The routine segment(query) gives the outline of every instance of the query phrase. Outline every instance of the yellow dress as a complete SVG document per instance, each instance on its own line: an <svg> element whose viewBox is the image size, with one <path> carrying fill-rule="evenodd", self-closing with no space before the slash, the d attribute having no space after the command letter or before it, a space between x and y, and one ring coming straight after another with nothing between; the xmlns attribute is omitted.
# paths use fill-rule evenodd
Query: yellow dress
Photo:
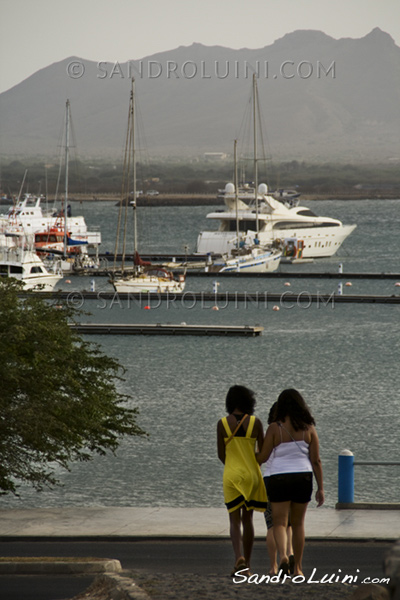
<svg viewBox="0 0 400 600"><path fill-rule="evenodd" d="M246 436L234 436L226 446L225 464L223 476L223 483L224 499L228 512L232 512L243 505L249 510L257 510L263 512L267 509L267 496L265 487L260 468L255 457L255 450L256 438L250 437L253 431L255 420L255 416L250 416L249 424L246 432ZM222 421L226 434L225 443L232 433L225 416Z"/></svg>

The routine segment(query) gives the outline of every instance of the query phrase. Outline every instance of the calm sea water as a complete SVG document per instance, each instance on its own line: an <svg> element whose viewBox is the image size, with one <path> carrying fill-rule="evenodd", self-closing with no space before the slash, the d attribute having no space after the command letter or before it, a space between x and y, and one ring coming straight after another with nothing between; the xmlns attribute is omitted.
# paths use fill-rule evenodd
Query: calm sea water
<svg viewBox="0 0 400 600"><path fill-rule="evenodd" d="M220 311L211 310L211 303L176 302L169 305L154 303L150 311L137 303L93 301L84 305L92 314L87 320L110 322L189 323L263 325L264 331L260 338L101 336L89 338L102 346L103 351L118 358L127 370L121 389L132 397L131 404L140 408L139 424L151 435L149 439L124 439L116 456L96 457L92 463L72 465L69 473L59 472L63 487L37 494L28 488L22 488L20 499L2 497L0 506L129 506L214 507L223 506L222 485L222 466L216 457L216 422L224 413L225 394L231 385L237 383L249 386L257 392L257 414L265 424L270 406L284 387L296 387L302 392L315 417L320 438L328 507L337 502L337 464L339 452L345 448L352 450L357 460L400 461L396 443L400 426L399 373L400 306L372 304L286 305L278 312L272 310L272 303L220 305ZM334 257L309 264L281 268L286 270L337 272L340 262L343 266L343 284L349 272L400 272L398 232L400 200L335 201L305 203L317 214L340 218L344 223L357 223L358 227ZM193 252L199 230L206 227L205 216L213 207L165 207L140 210L142 249L146 252L181 252L186 243ZM355 467L355 501L399 501L399 467ZM323 293L337 291L338 280L292 279L288 289L285 279L222 279L218 290L283 292L287 290ZM75 213L83 213L90 225L101 225L104 251L113 251L117 214L115 204L106 202L73 207ZM399 293L394 280L354 280L351 288L344 287L344 293L389 295ZM212 290L213 279L190 276L187 282L187 291ZM71 277L71 283L61 282L63 289L89 289L91 278ZM112 289L105 278L94 278L96 289Z"/></svg>

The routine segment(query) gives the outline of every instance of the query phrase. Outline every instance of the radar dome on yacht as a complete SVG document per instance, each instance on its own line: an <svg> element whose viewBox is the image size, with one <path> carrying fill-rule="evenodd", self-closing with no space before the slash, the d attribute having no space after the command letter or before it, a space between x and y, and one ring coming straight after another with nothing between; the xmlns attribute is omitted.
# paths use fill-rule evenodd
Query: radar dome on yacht
<svg viewBox="0 0 400 600"><path fill-rule="evenodd" d="M233 183L227 183L225 187L225 193L229 194L233 194L235 191L235 187Z"/></svg>
<svg viewBox="0 0 400 600"><path fill-rule="evenodd" d="M260 195L264 195L268 193L268 188L267 184L263 183L261 183L258 187L258 192Z"/></svg>

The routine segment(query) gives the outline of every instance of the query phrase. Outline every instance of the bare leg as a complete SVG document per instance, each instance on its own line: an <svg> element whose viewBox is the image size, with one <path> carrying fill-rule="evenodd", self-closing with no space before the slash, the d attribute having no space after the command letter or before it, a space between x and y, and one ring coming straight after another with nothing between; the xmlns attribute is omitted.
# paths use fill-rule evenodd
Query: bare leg
<svg viewBox="0 0 400 600"><path fill-rule="evenodd" d="M291 526L288 526L287 531L287 552L288 556L289 556L293 554L292 537L292 530Z"/></svg>
<svg viewBox="0 0 400 600"><path fill-rule="evenodd" d="M302 504L298 503L291 503L291 522L293 534L293 550L295 562L294 569L294 574L298 575L302 574L302 561L305 542L305 530L304 526L305 516L308 504L306 503Z"/></svg>
<svg viewBox="0 0 400 600"><path fill-rule="evenodd" d="M274 537L273 528L269 528L267 532L266 540L267 550L269 558L270 564L270 569L269 574L272 575L277 574L278 570L277 557L277 553L275 541Z"/></svg>
<svg viewBox="0 0 400 600"><path fill-rule="evenodd" d="M242 551L241 546L242 546L241 525L241 510L240 508L230 513L229 512L230 526L230 535L233 547L235 558L235 564L242 555Z"/></svg>
<svg viewBox="0 0 400 600"><path fill-rule="evenodd" d="M273 519L273 529L276 546L280 559L280 563L284 562L288 562L287 547L287 529L290 506L290 502L271 502Z"/></svg>
<svg viewBox="0 0 400 600"><path fill-rule="evenodd" d="M243 536L243 547L244 555L247 565L250 566L251 556L253 547L254 539L253 510L247 510L243 505L242 510Z"/></svg>

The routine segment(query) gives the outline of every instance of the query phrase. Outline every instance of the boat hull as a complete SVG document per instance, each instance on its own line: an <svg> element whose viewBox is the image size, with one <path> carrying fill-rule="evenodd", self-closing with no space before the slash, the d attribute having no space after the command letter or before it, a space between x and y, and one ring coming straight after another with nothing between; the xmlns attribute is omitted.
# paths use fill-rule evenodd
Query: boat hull
<svg viewBox="0 0 400 600"><path fill-rule="evenodd" d="M44 264L41 260L34 252L26 251L21 248L14 247L12 248L5 248L0 250L0 277L13 278L23 283L24 289L29 290L52 291L57 283L63 278L62 273L56 270L53 272L47 270Z"/></svg>
<svg viewBox="0 0 400 600"><path fill-rule="evenodd" d="M185 285L185 281L167 280L162 280L156 277L129 277L113 280L112 284L116 292L121 293L181 293L184 291Z"/></svg>
<svg viewBox="0 0 400 600"><path fill-rule="evenodd" d="M286 238L294 238L304 242L302 254L302 258L321 258L333 256L343 243L356 227L356 225L345 225L341 224L334 227L317 227L319 226L294 228L280 233L282 242ZM202 254L213 254L222 255L228 252L231 245L232 233L223 231L204 231L199 234L197 245L197 253ZM276 242L278 237L277 232L265 231L260 231L258 235L261 244L266 246Z"/></svg>
<svg viewBox="0 0 400 600"><path fill-rule="evenodd" d="M64 277L61 275L47 275L44 277L28 277L23 279L24 289L32 291L52 291L57 283Z"/></svg>
<svg viewBox="0 0 400 600"><path fill-rule="evenodd" d="M216 261L212 269L219 272L230 272L253 273L262 273L273 272L278 269L282 255L281 252L273 252L270 251L257 253L253 256L241 256L230 258L224 261Z"/></svg>

